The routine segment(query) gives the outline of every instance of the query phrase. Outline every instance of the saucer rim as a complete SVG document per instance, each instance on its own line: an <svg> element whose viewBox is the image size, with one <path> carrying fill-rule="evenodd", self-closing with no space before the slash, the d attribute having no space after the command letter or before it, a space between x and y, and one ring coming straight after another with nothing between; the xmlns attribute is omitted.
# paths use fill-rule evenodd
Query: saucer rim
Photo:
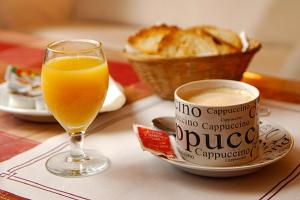
<svg viewBox="0 0 300 200"><path fill-rule="evenodd" d="M261 154L253 161L249 163L246 163L242 165L238 166L218 167L211 166L199 165L186 161L182 161L170 160L164 157L156 155L154 156L169 163L176 166L186 168L186 169L212 171L239 171L248 170L256 168L261 168L276 162L285 157L292 149L294 145L294 139L293 135L289 133L286 129L276 123L271 122L262 120L265 123L269 123L278 126L282 129L288 134L291 139L291 143L288 149L281 155L272 160L267 160L264 162L260 163L256 163L262 159L258 159L261 155Z"/></svg>

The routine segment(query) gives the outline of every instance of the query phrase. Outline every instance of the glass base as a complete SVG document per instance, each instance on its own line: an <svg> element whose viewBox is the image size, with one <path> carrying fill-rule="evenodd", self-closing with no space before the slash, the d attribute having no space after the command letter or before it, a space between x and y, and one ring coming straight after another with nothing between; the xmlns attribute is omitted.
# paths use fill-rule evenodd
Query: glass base
<svg viewBox="0 0 300 200"><path fill-rule="evenodd" d="M55 155L47 160L46 165L46 169L47 167L48 171L56 175L64 177L78 177L89 176L94 175L101 172L105 170L109 167L109 159L104 156L96 151L90 150L84 150L85 156L84 158L80 159L74 159L70 156L70 152L63 152Z"/></svg>

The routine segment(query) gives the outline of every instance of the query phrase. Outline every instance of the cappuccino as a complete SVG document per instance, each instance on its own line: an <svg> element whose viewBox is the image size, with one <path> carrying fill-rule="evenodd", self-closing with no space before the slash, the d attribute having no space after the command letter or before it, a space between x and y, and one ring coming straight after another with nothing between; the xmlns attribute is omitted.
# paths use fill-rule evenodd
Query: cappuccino
<svg viewBox="0 0 300 200"><path fill-rule="evenodd" d="M254 99L254 96L250 94L247 90L234 88L226 87L219 87L215 88L210 88L197 90L193 90L185 93L182 98L186 101L203 106L228 106L246 103Z"/></svg>
<svg viewBox="0 0 300 200"><path fill-rule="evenodd" d="M258 138L259 122L258 115L259 91L254 87L248 84L242 82L229 80L216 80L205 80L197 81L185 84L176 89L175 94L175 102L176 142L178 151L184 160L197 164L205 166L215 166L219 167L234 166L240 165L254 160L258 155Z"/></svg>

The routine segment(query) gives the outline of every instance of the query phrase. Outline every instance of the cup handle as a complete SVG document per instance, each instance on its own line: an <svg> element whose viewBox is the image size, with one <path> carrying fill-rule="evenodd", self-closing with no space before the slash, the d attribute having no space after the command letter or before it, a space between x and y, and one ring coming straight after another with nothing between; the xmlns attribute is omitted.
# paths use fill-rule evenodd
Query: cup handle
<svg viewBox="0 0 300 200"><path fill-rule="evenodd" d="M258 112L259 116L268 116L272 113L271 112L270 108L262 106L260 106Z"/></svg>

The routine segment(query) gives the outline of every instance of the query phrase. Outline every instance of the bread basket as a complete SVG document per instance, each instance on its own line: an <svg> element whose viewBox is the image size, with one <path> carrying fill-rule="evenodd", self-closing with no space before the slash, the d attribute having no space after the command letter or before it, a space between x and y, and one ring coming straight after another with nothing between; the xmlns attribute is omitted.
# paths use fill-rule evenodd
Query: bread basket
<svg viewBox="0 0 300 200"><path fill-rule="evenodd" d="M176 58L165 58L144 56L136 54L124 53L125 57L129 60L140 79L144 82L159 96L164 99L172 100L174 97L174 92L176 88L185 83L198 80L209 79L222 79L241 80L242 77L255 53L261 48L261 44L257 41L250 39L249 42L249 46L248 51L222 55L198 57Z"/></svg>

